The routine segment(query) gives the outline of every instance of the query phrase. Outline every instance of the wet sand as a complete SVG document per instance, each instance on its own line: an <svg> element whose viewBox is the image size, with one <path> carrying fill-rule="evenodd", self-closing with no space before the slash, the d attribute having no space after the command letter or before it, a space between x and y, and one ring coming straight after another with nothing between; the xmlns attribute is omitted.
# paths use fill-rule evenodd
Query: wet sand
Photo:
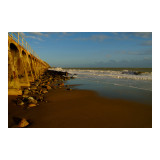
<svg viewBox="0 0 160 160"><path fill-rule="evenodd" d="M96 92L85 90L75 90L69 91L62 88L61 89L51 90L46 94L47 103L41 102L38 106L28 109L22 106L18 106L13 102L16 96L8 96L8 128L16 127L15 122L20 118L26 118L30 123L29 128L152 128L152 106L135 102L128 101L119 99L109 99L98 96Z"/></svg>

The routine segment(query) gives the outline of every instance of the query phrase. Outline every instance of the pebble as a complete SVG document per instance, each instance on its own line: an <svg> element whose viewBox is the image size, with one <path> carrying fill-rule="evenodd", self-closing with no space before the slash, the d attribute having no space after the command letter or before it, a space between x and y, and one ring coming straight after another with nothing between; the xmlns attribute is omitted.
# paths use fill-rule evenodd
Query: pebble
<svg viewBox="0 0 160 160"><path fill-rule="evenodd" d="M28 105L29 108L37 106L35 105L37 104L32 104L32 103Z"/></svg>

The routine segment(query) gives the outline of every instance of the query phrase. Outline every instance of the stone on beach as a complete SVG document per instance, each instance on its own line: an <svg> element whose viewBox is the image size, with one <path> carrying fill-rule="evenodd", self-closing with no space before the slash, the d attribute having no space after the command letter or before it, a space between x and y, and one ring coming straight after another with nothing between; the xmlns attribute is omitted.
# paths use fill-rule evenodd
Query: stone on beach
<svg viewBox="0 0 160 160"><path fill-rule="evenodd" d="M36 101L33 97L29 97L28 99L28 103L38 104L37 103L37 99Z"/></svg>
<svg viewBox="0 0 160 160"><path fill-rule="evenodd" d="M71 88L67 88L68 91L72 91L72 89Z"/></svg>
<svg viewBox="0 0 160 160"><path fill-rule="evenodd" d="M43 94L48 93L47 89L46 88L42 88L42 93L45 93Z"/></svg>
<svg viewBox="0 0 160 160"><path fill-rule="evenodd" d="M26 88L23 92L23 95L28 95L30 91L27 89Z"/></svg>
<svg viewBox="0 0 160 160"><path fill-rule="evenodd" d="M61 83L57 86L62 87L64 86L64 83Z"/></svg>
<svg viewBox="0 0 160 160"><path fill-rule="evenodd" d="M65 77L64 77L66 73L58 72L54 72L46 71L40 78L42 79L34 80L36 81L30 83L30 87L26 88L22 88L22 95L20 95L16 98L15 102L17 105L27 107L28 109L36 106L39 105L38 102L43 102L47 103L47 101L45 99L45 94L49 92L48 91L52 89L61 88L65 87L64 82ZM23 119L19 119L21 120L16 124L16 128L17 126L21 128L25 127L29 125L29 122L24 118ZM69 90L71 90L70 88Z"/></svg>
<svg viewBox="0 0 160 160"><path fill-rule="evenodd" d="M48 85L46 86L47 90L53 89Z"/></svg>
<svg viewBox="0 0 160 160"><path fill-rule="evenodd" d="M37 104L32 104L32 103L28 105L29 108L37 106L35 105Z"/></svg>
<svg viewBox="0 0 160 160"><path fill-rule="evenodd" d="M31 86L30 89L32 90L36 90L38 88L35 86Z"/></svg>
<svg viewBox="0 0 160 160"><path fill-rule="evenodd" d="M21 128L25 127L29 125L29 122L24 118L23 118L18 125L19 128Z"/></svg>
<svg viewBox="0 0 160 160"><path fill-rule="evenodd" d="M22 100L18 99L17 101L17 105L21 105L20 106L24 105L24 102Z"/></svg>
<svg viewBox="0 0 160 160"><path fill-rule="evenodd" d="M25 94L21 96L24 98L28 98L30 96Z"/></svg>

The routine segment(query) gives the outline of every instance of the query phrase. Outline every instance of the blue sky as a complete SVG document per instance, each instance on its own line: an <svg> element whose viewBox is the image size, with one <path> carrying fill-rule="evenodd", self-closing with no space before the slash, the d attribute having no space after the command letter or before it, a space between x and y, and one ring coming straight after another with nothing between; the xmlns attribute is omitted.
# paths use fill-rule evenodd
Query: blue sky
<svg viewBox="0 0 160 160"><path fill-rule="evenodd" d="M152 32L72 32L21 32L25 39L39 56L43 60L50 64L50 66L63 67L143 67L147 67L152 68Z"/></svg>

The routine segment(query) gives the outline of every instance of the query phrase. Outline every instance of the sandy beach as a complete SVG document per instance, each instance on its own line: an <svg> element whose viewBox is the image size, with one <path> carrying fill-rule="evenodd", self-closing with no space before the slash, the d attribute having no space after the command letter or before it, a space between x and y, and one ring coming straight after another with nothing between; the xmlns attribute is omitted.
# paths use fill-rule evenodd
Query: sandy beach
<svg viewBox="0 0 160 160"><path fill-rule="evenodd" d="M26 108L21 106L17 106L14 102L15 96L8 96L8 128L16 127L16 121L20 118L25 118L30 124L27 128L152 128L152 106L135 102L118 99L109 99L101 97L95 92L86 90L75 90L69 91L64 88L57 89L52 89L45 95L47 102L41 102L38 106L30 108Z"/></svg>

